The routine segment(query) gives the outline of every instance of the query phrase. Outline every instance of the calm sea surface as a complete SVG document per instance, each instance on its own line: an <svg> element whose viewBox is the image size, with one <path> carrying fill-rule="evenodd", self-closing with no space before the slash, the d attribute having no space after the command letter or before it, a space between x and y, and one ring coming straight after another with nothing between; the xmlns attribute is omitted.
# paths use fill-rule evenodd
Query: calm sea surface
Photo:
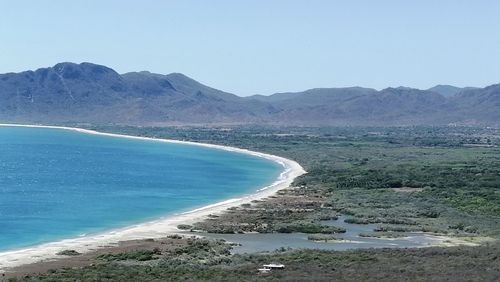
<svg viewBox="0 0 500 282"><path fill-rule="evenodd" d="M282 171L282 166L271 161L243 154L189 145L172 144L150 141L93 135L57 129L0 127L0 250L13 249L117 228L175 213L185 211L222 200L253 192L274 182Z"/></svg>

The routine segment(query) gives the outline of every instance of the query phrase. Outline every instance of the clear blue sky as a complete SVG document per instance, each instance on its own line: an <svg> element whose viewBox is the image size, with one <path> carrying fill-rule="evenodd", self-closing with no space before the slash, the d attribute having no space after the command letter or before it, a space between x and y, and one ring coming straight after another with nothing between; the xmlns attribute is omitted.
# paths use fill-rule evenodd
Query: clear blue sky
<svg viewBox="0 0 500 282"><path fill-rule="evenodd" d="M267 0L257 1L181 0L177 1L35 0L0 0L0 73L13 72L50 66L63 61L81 62L86 61L106 65L122 73L132 71L147 70L158 73L181 72L211 86L240 95L263 94L286 91L298 91L316 87L339 87L356 85L377 88L402 85L419 88L427 88L439 83L461 86L484 86L500 82L500 1L491 0L449 1L444 0L394 1L378 0L354 1L314 0L292 1Z"/></svg>

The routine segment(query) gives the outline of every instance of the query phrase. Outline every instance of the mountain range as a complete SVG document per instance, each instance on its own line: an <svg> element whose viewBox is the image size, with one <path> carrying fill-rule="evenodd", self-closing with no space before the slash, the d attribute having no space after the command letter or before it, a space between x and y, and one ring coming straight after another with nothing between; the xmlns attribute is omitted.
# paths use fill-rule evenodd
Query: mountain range
<svg viewBox="0 0 500 282"><path fill-rule="evenodd" d="M194 124L200 125L221 124L258 124L307 126L370 125L444 125L448 124L500 126L500 83L483 88L462 88L446 85L439 85L426 90L403 87L389 88L378 91L374 89L360 87L311 89L303 92L279 93L268 96L258 95L242 97L206 86L180 73L164 75L147 72L136 72L120 74L110 68L90 63L60 63L52 67L18 73L0 74L0 122L33 123L77 123L151 125L171 125Z"/></svg>

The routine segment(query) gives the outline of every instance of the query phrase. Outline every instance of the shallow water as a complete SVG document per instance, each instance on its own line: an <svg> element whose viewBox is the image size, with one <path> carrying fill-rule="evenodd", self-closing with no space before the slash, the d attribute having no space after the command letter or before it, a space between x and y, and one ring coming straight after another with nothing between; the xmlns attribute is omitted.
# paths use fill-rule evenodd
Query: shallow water
<svg viewBox="0 0 500 282"><path fill-rule="evenodd" d="M61 129L0 127L0 250L18 248L121 227L157 218L161 216L180 212L253 192L275 181L283 169L281 165L268 160L244 154L198 146L85 134Z"/></svg>
<svg viewBox="0 0 500 282"><path fill-rule="evenodd" d="M322 224L327 225L341 227L346 229L346 233L335 234L335 237L341 238L346 242L316 242L307 239L309 234L299 233L276 233L262 234L258 233L242 234L200 234L210 238L220 238L232 242L242 244L233 248L233 253L249 253L269 251L273 251L280 248L305 249L340 250L367 248L399 248L422 247L430 246L435 242L435 238L427 234L419 233L408 233L408 237L394 239L372 238L359 237L359 233L367 233L372 232L378 226L375 224L352 224L344 222L349 216L342 215L336 220L322 221Z"/></svg>

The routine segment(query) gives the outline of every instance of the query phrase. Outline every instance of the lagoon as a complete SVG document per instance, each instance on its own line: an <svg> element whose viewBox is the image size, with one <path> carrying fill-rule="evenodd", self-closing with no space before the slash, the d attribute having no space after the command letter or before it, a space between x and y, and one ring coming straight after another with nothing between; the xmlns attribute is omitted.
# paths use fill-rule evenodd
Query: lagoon
<svg viewBox="0 0 500 282"><path fill-rule="evenodd" d="M352 216L341 215L335 220L328 220L319 222L323 225L340 227L346 230L346 232L333 235L338 241L325 242L321 241L312 241L307 238L312 234L298 233L258 233L236 234L225 234L203 233L183 232L184 235L195 234L214 239L221 239L238 244L233 248L232 253L237 254L249 253L270 252L282 249L310 249L342 251L355 249L378 248L417 248L435 246L444 246L458 244L467 244L467 242L459 240L453 240L448 237L436 234L417 232L407 232L405 235L398 238L376 238L359 236L360 234L367 233L372 233L378 226L378 224L352 224L344 221Z"/></svg>

